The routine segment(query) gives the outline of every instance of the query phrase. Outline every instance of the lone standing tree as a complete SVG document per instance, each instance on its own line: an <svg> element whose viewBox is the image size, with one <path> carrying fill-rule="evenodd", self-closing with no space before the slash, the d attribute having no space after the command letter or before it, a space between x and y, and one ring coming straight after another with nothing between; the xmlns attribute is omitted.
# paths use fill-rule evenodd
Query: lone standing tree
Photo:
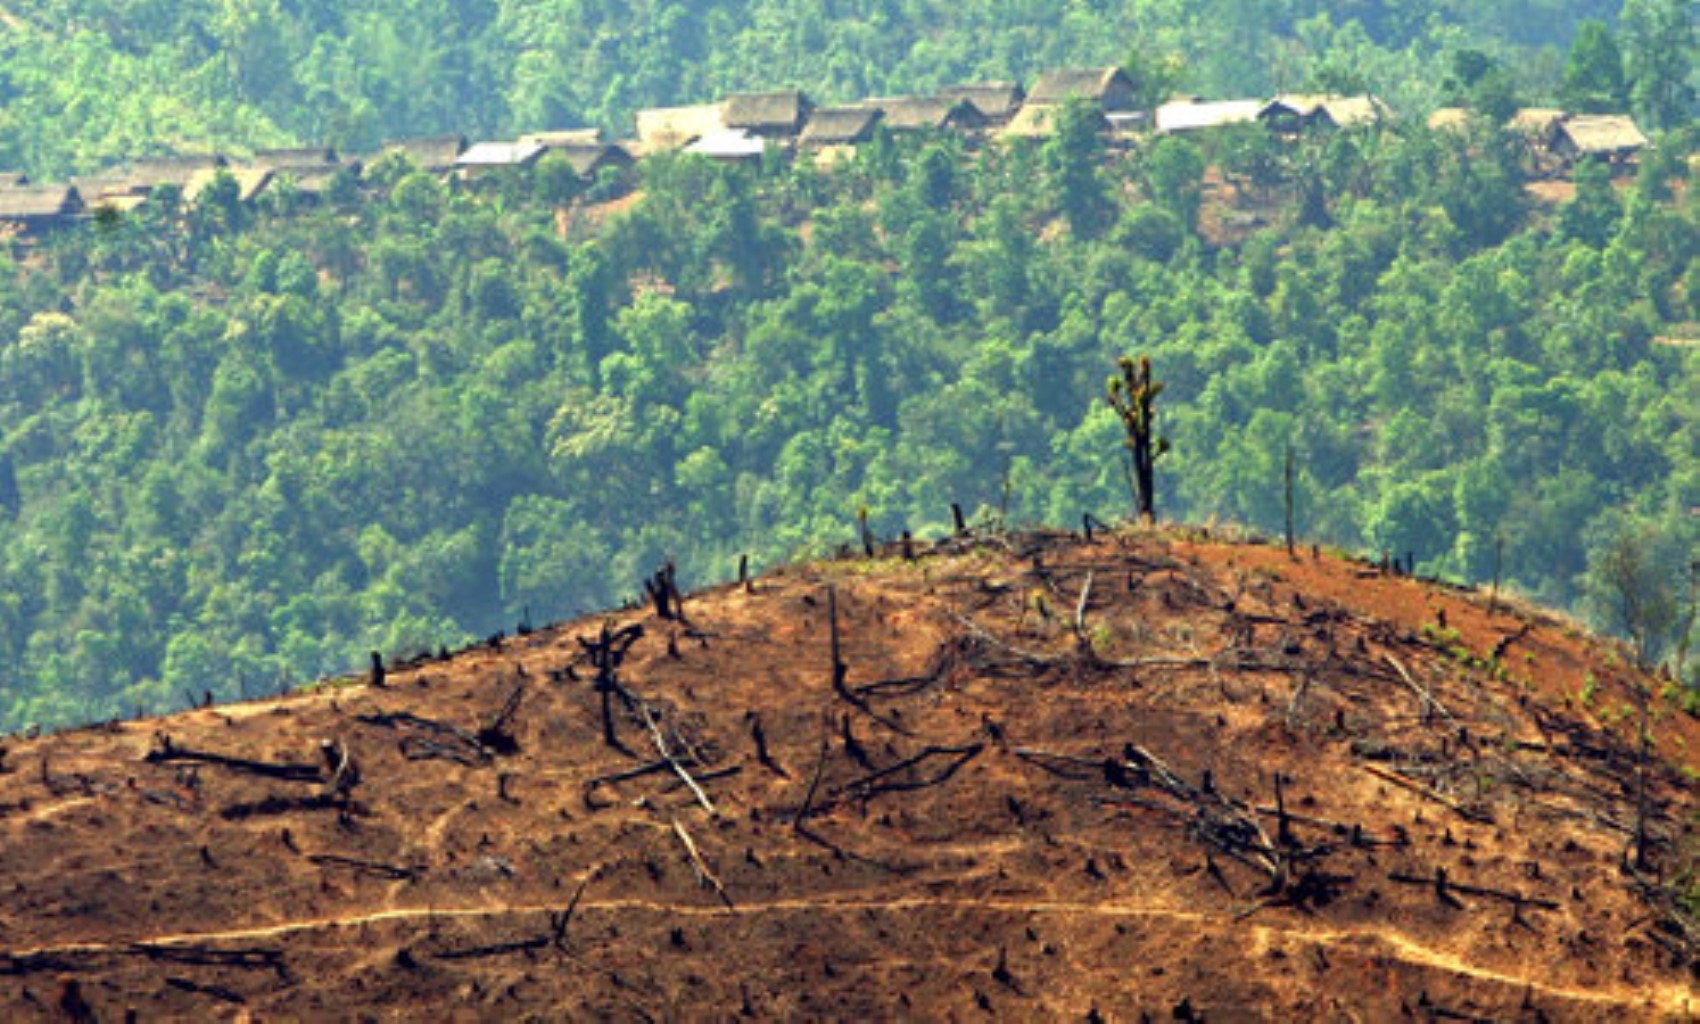
<svg viewBox="0 0 1700 1024"><path fill-rule="evenodd" d="M1168 439L1154 433L1154 401L1165 385L1152 379L1150 359L1142 355L1136 362L1132 357L1124 356L1118 360L1120 375L1110 377L1107 388L1107 400L1121 418L1126 435L1125 444L1130 453L1138 516L1148 524L1155 522L1154 501L1154 468L1157 458L1169 450Z"/></svg>

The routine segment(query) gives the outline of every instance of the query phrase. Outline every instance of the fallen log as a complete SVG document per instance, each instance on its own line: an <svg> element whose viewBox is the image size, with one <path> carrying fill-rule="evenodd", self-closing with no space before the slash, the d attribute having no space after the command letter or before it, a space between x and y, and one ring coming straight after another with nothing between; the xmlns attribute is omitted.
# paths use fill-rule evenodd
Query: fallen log
<svg viewBox="0 0 1700 1024"><path fill-rule="evenodd" d="M417 881L422 873L421 869L332 854L314 854L305 858L310 862L320 866L332 866L349 868L360 874L366 874L393 880Z"/></svg>
<svg viewBox="0 0 1700 1024"><path fill-rule="evenodd" d="M659 754L677 776L683 781L706 811L712 816L717 816L718 812L710 799L680 761L671 751L652 713L647 705L641 705L641 711L644 721L650 732Z"/></svg>
<svg viewBox="0 0 1700 1024"><path fill-rule="evenodd" d="M674 818L671 822L673 830L679 838L686 850L697 876L699 883L705 886L712 887L729 911L735 912L736 909L723 884L707 865L687 830L678 819Z"/></svg>
<svg viewBox="0 0 1700 1024"><path fill-rule="evenodd" d="M145 754L143 760L148 763L202 763L260 776L288 781L317 783L325 781L319 766L308 764L266 762L202 751L177 746L164 732L155 734L159 746Z"/></svg>
<svg viewBox="0 0 1700 1024"><path fill-rule="evenodd" d="M1479 824L1493 824L1494 819L1486 812L1469 806L1413 779L1373 764L1359 764L1361 769L1427 799L1449 808L1467 820Z"/></svg>
<svg viewBox="0 0 1700 1024"><path fill-rule="evenodd" d="M1450 878L1442 868L1438 868L1433 876L1414 875L1403 872L1390 872L1388 876L1391 881L1410 885L1433 886L1439 891L1455 892L1467 895L1498 899L1522 907L1526 906L1550 910L1560 909L1557 902L1520 893L1458 882Z"/></svg>
<svg viewBox="0 0 1700 1024"><path fill-rule="evenodd" d="M246 998L233 990L219 985L198 983L190 979L167 976L164 981L170 987L193 994L210 996L221 1001L239 1005L246 1005Z"/></svg>
<svg viewBox="0 0 1700 1024"><path fill-rule="evenodd" d="M123 950L127 954L157 961L204 966L227 967L249 970L273 970L281 976L288 976L282 949L260 948L247 948L231 950L222 950L200 945L167 945L147 943L137 943Z"/></svg>

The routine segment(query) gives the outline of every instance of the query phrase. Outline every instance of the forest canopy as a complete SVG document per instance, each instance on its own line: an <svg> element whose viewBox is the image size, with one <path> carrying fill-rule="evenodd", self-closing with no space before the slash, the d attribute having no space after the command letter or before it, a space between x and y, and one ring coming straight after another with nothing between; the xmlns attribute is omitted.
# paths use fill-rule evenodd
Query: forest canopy
<svg viewBox="0 0 1700 1024"><path fill-rule="evenodd" d="M171 192L0 257L0 728L83 721L264 692L363 664L369 651L403 654L620 603L669 559L689 586L854 540L861 515L878 537L946 532L953 501L983 525L1130 515L1123 428L1103 389L1118 356L1143 353L1162 382L1161 516L1280 531L1289 450L1301 536L1469 583L1493 580L1613 627L1609 570L1647 565L1678 606L1700 535L1700 266L1690 122L1666 124L1635 172L1584 163L1566 182L1530 182L1525 144L1485 119L1441 132L1410 116L1373 129L1276 138L1258 127L1111 147L1070 107L1053 138L975 147L956 135L880 136L834 166L772 158L740 167L669 153L587 183L547 158L532 172L452 183L388 156L317 198L280 188L243 203L228 178L188 199ZM1298 3L1026 5L848 4L826 9L728 5L447 5L133 3L14 3L0 68L0 155L29 170L59 171L194 142L259 146L309 138L354 145L414 131L497 131L616 120L638 102L677 102L782 79L845 98L1104 58L1222 92L1266 88L1252 73L1340 84L1346 67L1406 104L1466 98L1483 110L1529 80L1642 106L1693 95L1654 89L1635 19L1666 8L1632 0L1622 13L1578 3L1471 4L1317 9ZM1604 33L1549 35L1596 14ZM1647 651L1662 658L1681 644L1670 628Z"/></svg>

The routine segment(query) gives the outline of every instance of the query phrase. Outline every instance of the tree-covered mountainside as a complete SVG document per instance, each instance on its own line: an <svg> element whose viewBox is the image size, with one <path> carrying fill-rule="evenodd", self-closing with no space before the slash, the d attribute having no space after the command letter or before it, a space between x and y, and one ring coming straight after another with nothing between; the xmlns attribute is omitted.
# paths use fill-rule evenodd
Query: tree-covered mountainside
<svg viewBox="0 0 1700 1024"><path fill-rule="evenodd" d="M639 0L8 0L0 5L0 168L53 178L160 151L213 148L239 150L298 141L367 152L385 138L456 131L479 137L592 123L625 134L636 108L713 99L732 91L795 84L830 102L985 78L1031 80L1041 71L1070 64L1128 61L1155 92L1176 88L1217 96L1266 95L1277 89L1376 90L1405 114L1422 114L1450 98L1459 50L1499 62L1492 88L1548 102L1568 89L1607 99L1661 128L1694 105L1693 14L1689 0L1245 0L991 3L986 0ZM1605 49L1613 71L1597 76Z"/></svg>
<svg viewBox="0 0 1700 1024"><path fill-rule="evenodd" d="M744 552L763 563L855 539L859 516L880 536L948 530L952 501L980 520L1077 522L1131 508L1120 423L1103 387L1120 353L1147 353L1163 382L1159 427L1174 446L1157 464L1159 515L1281 528L1285 454L1293 450L1300 533L1357 550L1414 554L1418 569L1474 582L1493 577L1557 605L1579 606L1613 544L1628 551L1670 605L1700 538L1699 204L1685 181L1681 135L1670 135L1632 181L1586 166L1556 205L1528 196L1509 135L1437 133L1412 125L1279 142L1254 129L1201 144L1175 137L1108 154L1077 107L1050 142L964 149L960 137L875 142L835 169L776 159L745 168L662 154L588 191L559 163L455 188L389 157L314 205L282 188L244 206L228 180L179 207L167 196L50 239L0 266L0 725L89 719L182 703L185 693L248 694L362 663L367 650L404 652L621 601L670 557L687 582L730 576Z"/></svg>

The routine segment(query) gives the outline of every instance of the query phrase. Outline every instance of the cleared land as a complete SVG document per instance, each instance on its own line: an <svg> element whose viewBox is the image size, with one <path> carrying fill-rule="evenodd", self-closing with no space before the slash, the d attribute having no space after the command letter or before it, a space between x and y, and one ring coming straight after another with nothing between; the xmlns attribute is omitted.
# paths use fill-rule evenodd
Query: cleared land
<svg viewBox="0 0 1700 1024"><path fill-rule="evenodd" d="M469 1018L667 1019L726 1016L1033 1020L1201 1015L1206 1019L1687 1019L1700 1007L1691 942L1664 888L1693 850L1700 723L1658 696L1651 703L1655 744L1644 764L1635 741L1640 677L1616 651L1560 620L1346 560L1173 532L1079 537L1049 533L958 539L805 566L673 601L541 630L305 694L6 743L0 807L0 1017L55 1019L88 1007L98 1018L402 1016L424 1007ZM1644 868L1631 863L1643 805L1651 839Z"/></svg>

